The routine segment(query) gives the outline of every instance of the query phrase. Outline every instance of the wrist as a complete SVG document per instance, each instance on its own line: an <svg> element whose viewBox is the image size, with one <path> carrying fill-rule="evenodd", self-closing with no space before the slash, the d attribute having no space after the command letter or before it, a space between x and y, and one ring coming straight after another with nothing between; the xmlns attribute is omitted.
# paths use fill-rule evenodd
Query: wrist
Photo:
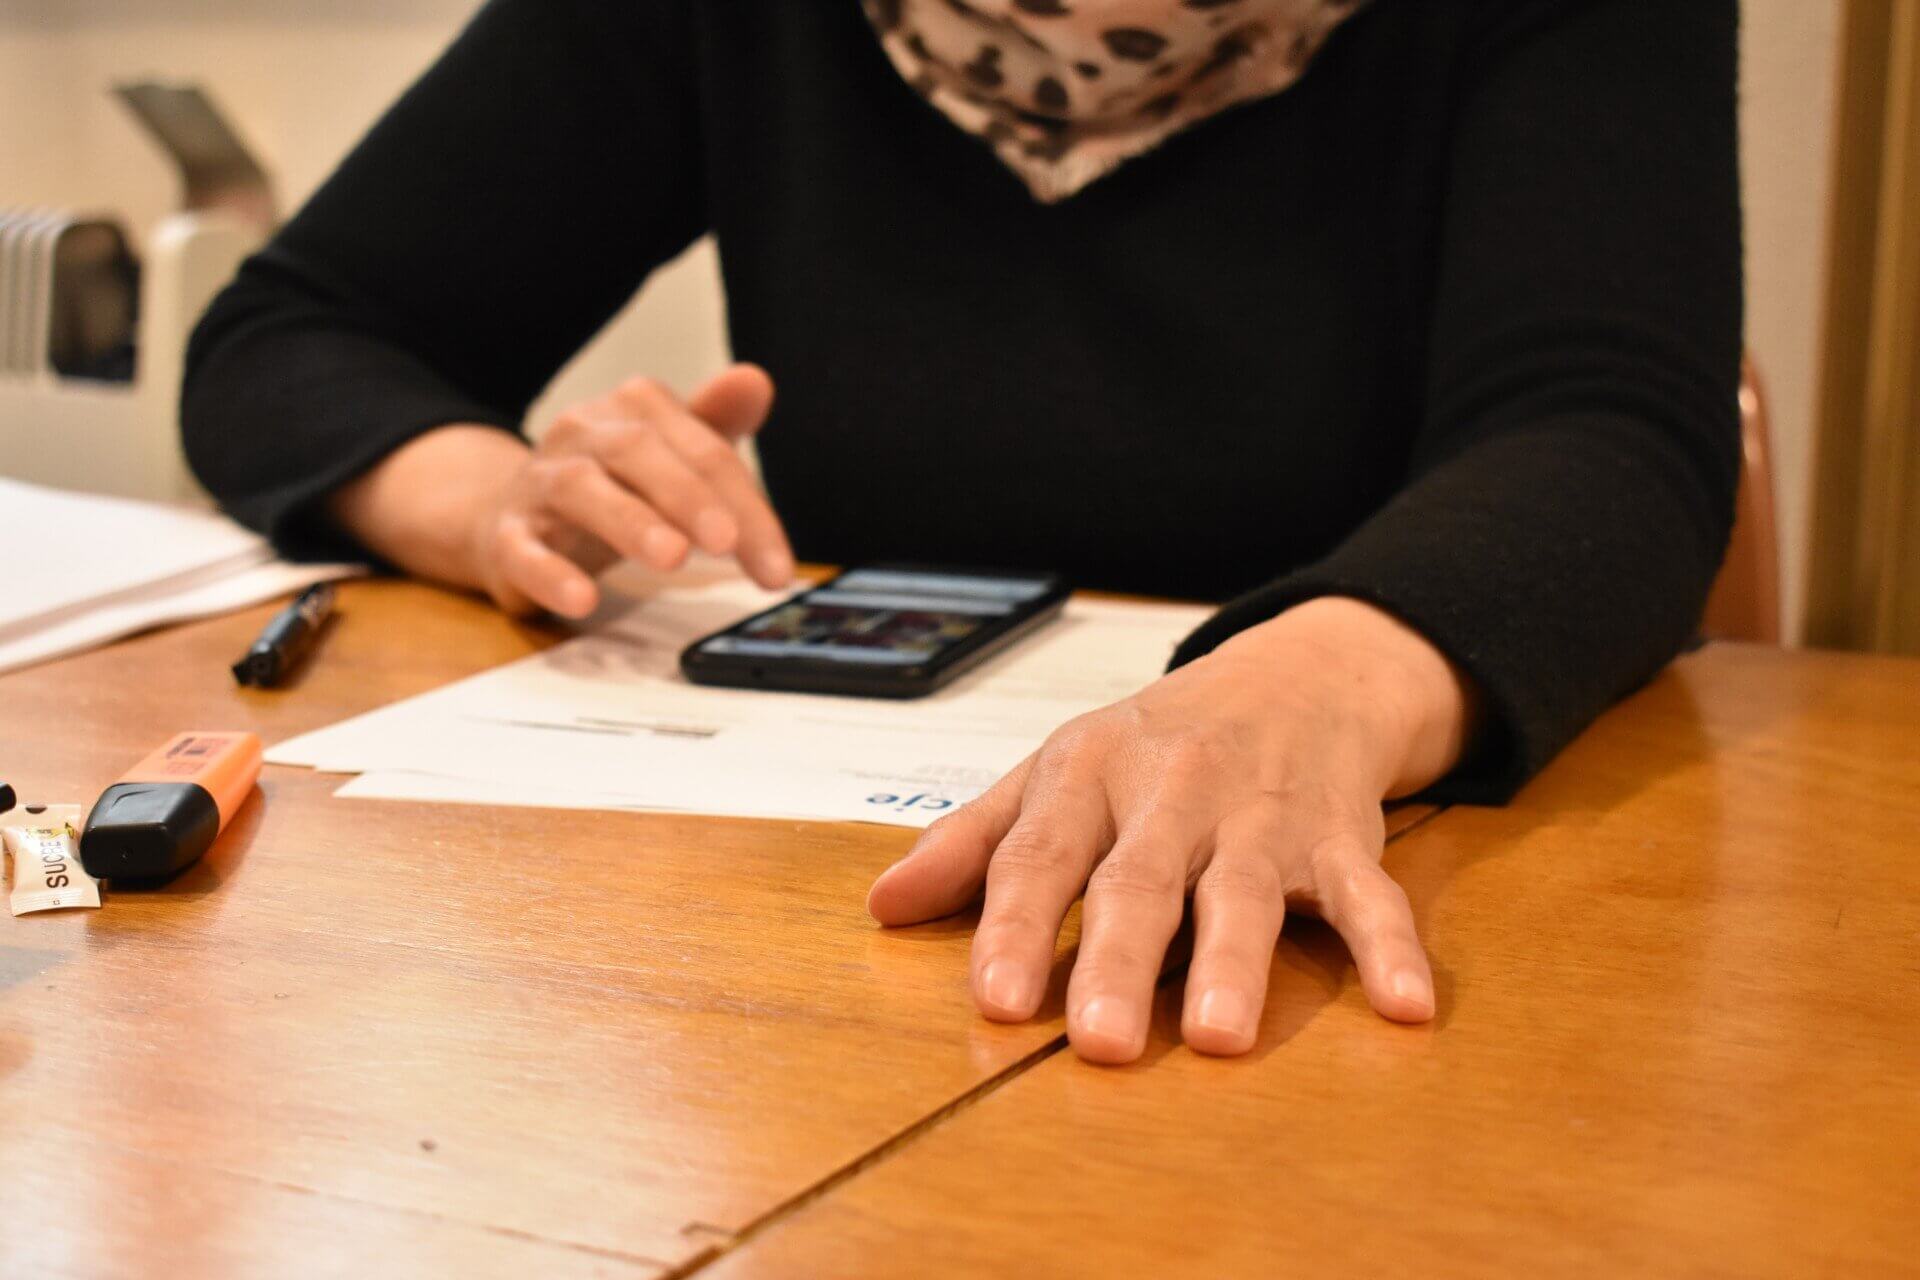
<svg viewBox="0 0 1920 1280"><path fill-rule="evenodd" d="M457 424L436 428L408 442L359 477L334 492L327 508L334 521L377 555L411 573L463 588L486 587L479 535L486 513L495 507L529 457L529 448L519 437L492 427Z"/></svg>
<svg viewBox="0 0 1920 1280"><path fill-rule="evenodd" d="M1362 766L1387 799L1412 794L1444 776L1460 761L1477 728L1478 695L1470 679L1423 635L1388 612L1354 598L1329 596L1306 601L1222 644L1220 653L1236 652L1257 662L1269 680L1277 677L1293 685L1310 685L1312 699L1330 706L1334 720L1351 728L1363 744Z"/></svg>

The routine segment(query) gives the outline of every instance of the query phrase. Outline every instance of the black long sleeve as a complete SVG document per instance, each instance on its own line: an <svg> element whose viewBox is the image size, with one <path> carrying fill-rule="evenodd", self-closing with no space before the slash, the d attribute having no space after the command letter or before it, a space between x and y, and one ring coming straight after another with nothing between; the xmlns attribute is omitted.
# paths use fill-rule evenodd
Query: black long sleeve
<svg viewBox="0 0 1920 1280"><path fill-rule="evenodd" d="M769 487L803 557L846 562L879 557L1061 569L1088 585L1234 601L1180 650L1179 662L1305 598L1334 592L1369 599L1412 623L1474 676L1492 713L1487 744L1435 794L1484 801L1507 795L1611 700L1654 672L1688 640L1726 541L1737 460L1741 279L1734 112L1735 0L1381 0L1342 27L1299 86L1210 121L1058 206L1039 206L979 143L958 133L897 79L851 0L497 0L212 309L192 349L184 415L189 458L229 508L297 553L338 553L313 504L412 435L452 420L515 425L543 381L655 266L706 229L719 236L735 351L774 373L781 400L761 442Z"/></svg>
<svg viewBox="0 0 1920 1280"><path fill-rule="evenodd" d="M243 522L271 532L286 552L311 557L356 554L312 509L316 500L424 430L458 421L514 429L547 381L628 298L652 269L680 252L705 230L691 41L682 6L565 0L489 4L437 65L395 106L302 211L216 302L191 345L183 409L187 455L199 478Z"/></svg>
<svg viewBox="0 0 1920 1280"><path fill-rule="evenodd" d="M1480 35L1450 142L1424 410L1409 484L1329 555L1235 601L1184 645L1178 660L1189 660L1235 632L1319 594L1355 595L1391 610L1435 642L1471 674L1490 703L1497 740L1439 790L1447 799L1503 799L1608 704L1655 673L1690 639L1725 550L1737 477L1740 247L1735 138L1733 17L1730 4L1618 4L1520 6ZM1591 63L1599 50L1613 52L1601 75Z"/></svg>

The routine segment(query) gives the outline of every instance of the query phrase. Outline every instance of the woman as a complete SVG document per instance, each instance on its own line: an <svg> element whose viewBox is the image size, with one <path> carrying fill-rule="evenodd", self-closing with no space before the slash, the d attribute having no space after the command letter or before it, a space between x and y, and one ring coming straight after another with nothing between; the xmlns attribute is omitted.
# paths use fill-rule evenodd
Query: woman
<svg viewBox="0 0 1920 1280"><path fill-rule="evenodd" d="M185 442L197 472L234 513L298 555L368 551L405 570L490 594L503 608L583 615L596 603L592 571L619 555L670 568L694 546L733 556L766 587L788 582L795 554L833 563L880 558L1062 569L1082 585L1232 601L1182 646L1171 672L1121 703L1071 723L978 801L937 824L871 890L873 915L891 925L953 913L984 891L971 988L988 1018L1024 1020L1040 1006L1062 915L1084 891L1083 937L1067 995L1068 1032L1083 1057L1121 1063L1141 1053L1158 969L1190 896L1196 929L1182 1028L1194 1049L1231 1055L1254 1043L1275 939L1290 906L1324 915L1349 944L1373 1008L1400 1022L1434 1015L1433 983L1405 896L1381 869L1383 797L1500 801L1611 701L1651 675L1688 640L1726 543L1736 470L1741 271L1734 114L1735 0L758 0L496 0L213 307L195 340L185 397ZM710 230L723 259L737 365L685 400L645 379L565 414L533 449L514 430L541 385L655 267ZM758 432L770 503L732 448Z"/></svg>

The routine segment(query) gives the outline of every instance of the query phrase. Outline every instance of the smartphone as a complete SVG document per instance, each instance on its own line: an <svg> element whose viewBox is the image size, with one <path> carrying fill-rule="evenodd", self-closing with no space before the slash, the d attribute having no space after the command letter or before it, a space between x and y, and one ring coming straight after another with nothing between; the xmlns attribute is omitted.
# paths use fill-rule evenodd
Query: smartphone
<svg viewBox="0 0 1920 1280"><path fill-rule="evenodd" d="M884 564L850 570L819 586L691 645L681 655L681 668L689 679L700 684L888 698L915 698L931 693L1058 615L1072 589L1056 574L1020 574Z"/></svg>

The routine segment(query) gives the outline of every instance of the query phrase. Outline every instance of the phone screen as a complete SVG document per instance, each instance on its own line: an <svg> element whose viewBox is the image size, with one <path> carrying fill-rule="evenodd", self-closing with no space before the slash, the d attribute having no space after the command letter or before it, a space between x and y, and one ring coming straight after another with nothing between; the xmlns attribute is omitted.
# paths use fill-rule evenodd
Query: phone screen
<svg viewBox="0 0 1920 1280"><path fill-rule="evenodd" d="M854 570L699 646L703 653L755 658L799 658L868 667L927 665L943 652L1016 613L1053 589L1052 580L886 569Z"/></svg>

